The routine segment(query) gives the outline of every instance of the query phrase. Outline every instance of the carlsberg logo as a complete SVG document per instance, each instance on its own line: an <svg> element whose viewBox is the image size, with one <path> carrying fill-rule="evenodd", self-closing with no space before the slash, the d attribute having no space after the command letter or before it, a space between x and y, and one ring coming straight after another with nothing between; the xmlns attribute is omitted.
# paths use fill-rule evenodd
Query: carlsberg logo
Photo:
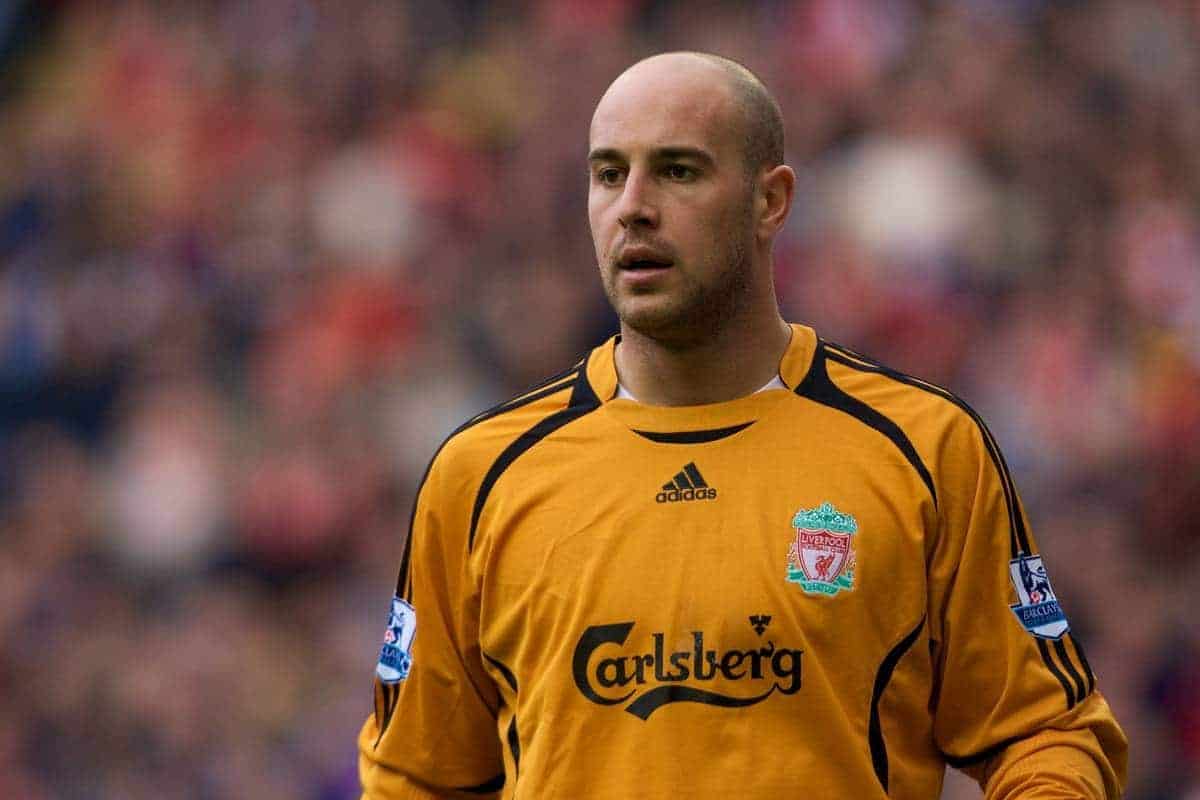
<svg viewBox="0 0 1200 800"><path fill-rule="evenodd" d="M704 631L691 631L691 647L667 652L665 633L653 632L647 647L638 652L627 652L623 647L636 623L623 622L589 627L582 634L574 651L572 670L576 686L588 701L601 705L616 705L631 701L625 710L644 720L660 707L673 702L694 702L723 707L744 707L761 702L777 691L785 695L795 694L801 687L803 650L779 647L772 640L757 648L720 650L706 646ZM745 684L749 694L723 694L703 686L719 679L725 683Z"/></svg>

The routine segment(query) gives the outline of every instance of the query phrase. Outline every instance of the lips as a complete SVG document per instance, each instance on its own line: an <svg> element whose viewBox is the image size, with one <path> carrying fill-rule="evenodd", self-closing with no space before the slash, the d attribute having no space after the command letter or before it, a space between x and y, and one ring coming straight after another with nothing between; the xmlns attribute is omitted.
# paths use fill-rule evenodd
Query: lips
<svg viewBox="0 0 1200 800"><path fill-rule="evenodd" d="M671 267L674 263L672 258L664 250L638 246L626 248L616 262L619 269L631 271L642 271L657 270Z"/></svg>

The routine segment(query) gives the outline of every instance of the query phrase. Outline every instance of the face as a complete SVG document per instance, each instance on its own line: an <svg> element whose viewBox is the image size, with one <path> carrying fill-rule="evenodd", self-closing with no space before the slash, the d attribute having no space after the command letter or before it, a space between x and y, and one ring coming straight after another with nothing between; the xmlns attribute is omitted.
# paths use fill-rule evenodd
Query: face
<svg viewBox="0 0 1200 800"><path fill-rule="evenodd" d="M620 76L602 99L592 120L589 159L589 219L604 289L624 327L660 340L691 341L717 330L724 321L733 317L753 287L753 196L739 139L741 129L731 96L721 76L704 65L663 69L646 61Z"/></svg>

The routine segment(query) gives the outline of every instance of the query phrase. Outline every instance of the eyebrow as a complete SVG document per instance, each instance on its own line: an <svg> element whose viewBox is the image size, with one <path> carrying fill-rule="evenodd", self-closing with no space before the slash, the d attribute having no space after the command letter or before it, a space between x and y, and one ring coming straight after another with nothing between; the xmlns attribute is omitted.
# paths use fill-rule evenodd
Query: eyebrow
<svg viewBox="0 0 1200 800"><path fill-rule="evenodd" d="M685 159L690 159L709 166L714 164L715 160L709 152L701 148L688 146L667 146L659 148L654 148L651 152L651 158L661 161ZM627 161L626 157L621 151L614 148L597 148L590 152L587 159L589 163L619 161Z"/></svg>

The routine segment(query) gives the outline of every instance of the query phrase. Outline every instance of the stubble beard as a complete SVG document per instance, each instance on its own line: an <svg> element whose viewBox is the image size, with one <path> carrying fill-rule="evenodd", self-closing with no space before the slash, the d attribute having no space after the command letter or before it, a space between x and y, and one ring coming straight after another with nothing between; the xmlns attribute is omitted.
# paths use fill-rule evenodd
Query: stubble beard
<svg viewBox="0 0 1200 800"><path fill-rule="evenodd" d="M751 248L747 207L715 242L709 251L713 260L724 265L724 270L702 271L713 276L711 283L704 283L695 277L684 274L681 283L670 296L652 298L620 296L617 290L618 273L614 265L607 273L603 288L623 327L673 349L690 347L714 339L729 324L740 317L749 304L754 288L754 277L749 255Z"/></svg>

